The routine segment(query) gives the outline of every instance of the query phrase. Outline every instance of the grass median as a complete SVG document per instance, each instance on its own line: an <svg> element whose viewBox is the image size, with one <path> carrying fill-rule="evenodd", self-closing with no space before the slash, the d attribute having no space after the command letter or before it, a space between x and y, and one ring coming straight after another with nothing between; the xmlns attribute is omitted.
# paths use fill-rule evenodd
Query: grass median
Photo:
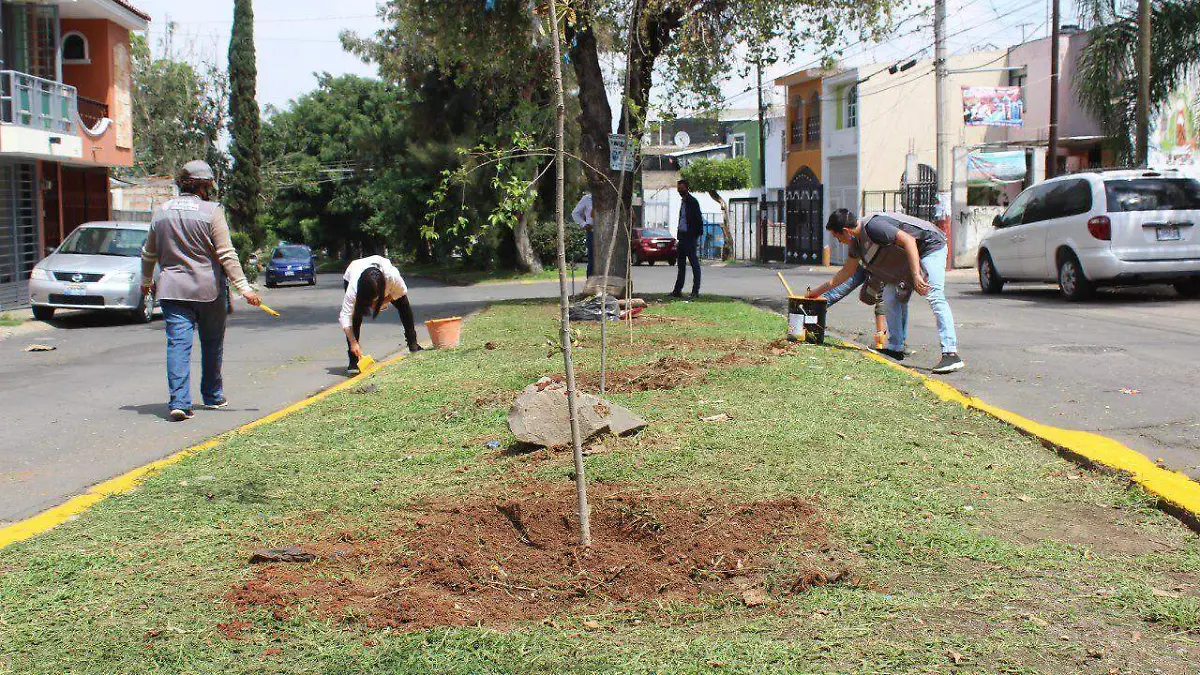
<svg viewBox="0 0 1200 675"><path fill-rule="evenodd" d="M278 423L229 439L44 535L0 551L0 673L345 673L499 673L1138 672L1193 673L1200 656L1200 540L1117 477L1085 472L993 419L935 399L917 382L844 348L772 344L784 332L781 318L736 302L654 304L639 322L632 346L627 330L613 326L610 399L645 415L652 425L634 437L599 440L586 461L597 511L615 518L599 543L624 561L570 552L581 573L567 585L536 578L571 530L571 456L512 447L504 420L514 394L540 376L561 373L554 306L529 302L496 306L468 322L461 350L420 354ZM319 554L314 562L249 565L251 551L293 545ZM578 330L581 380L597 382L598 326ZM510 543L497 545L494 506L513 524ZM629 587L622 576L664 581Z"/></svg>

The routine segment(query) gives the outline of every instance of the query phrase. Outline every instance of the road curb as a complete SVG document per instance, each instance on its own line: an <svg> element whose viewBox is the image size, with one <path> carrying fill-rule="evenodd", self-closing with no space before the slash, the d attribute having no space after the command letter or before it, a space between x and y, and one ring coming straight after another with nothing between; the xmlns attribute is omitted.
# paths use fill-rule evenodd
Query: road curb
<svg viewBox="0 0 1200 675"><path fill-rule="evenodd" d="M0 550L43 533L80 515L109 496L127 493L166 467L179 462L188 457L213 448L234 437L280 420L304 409L340 391L347 389L380 370L406 358L407 354L399 354L374 365L355 376L280 410L161 459L142 466L91 487L84 494L74 497L63 503L28 518L0 528Z"/></svg>
<svg viewBox="0 0 1200 675"><path fill-rule="evenodd" d="M1179 519L1190 528L1200 534L1200 484L1184 474L1161 467L1144 455L1113 439L1090 432L1065 429L1039 423L965 393L947 383L898 364L855 343L843 342L869 358L920 380L928 390L942 400L957 403L968 409L978 410L1040 441L1044 446L1069 460L1088 468L1118 473L1158 498L1160 508Z"/></svg>

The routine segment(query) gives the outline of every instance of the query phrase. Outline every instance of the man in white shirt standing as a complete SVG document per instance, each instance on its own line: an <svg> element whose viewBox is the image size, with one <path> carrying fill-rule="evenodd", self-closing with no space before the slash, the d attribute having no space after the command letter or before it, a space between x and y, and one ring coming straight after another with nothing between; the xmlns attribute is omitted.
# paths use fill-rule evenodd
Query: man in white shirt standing
<svg viewBox="0 0 1200 675"><path fill-rule="evenodd" d="M585 230L586 236L587 264L587 276L593 276L594 268L594 222L593 199L590 193L585 192L572 213L573 220Z"/></svg>

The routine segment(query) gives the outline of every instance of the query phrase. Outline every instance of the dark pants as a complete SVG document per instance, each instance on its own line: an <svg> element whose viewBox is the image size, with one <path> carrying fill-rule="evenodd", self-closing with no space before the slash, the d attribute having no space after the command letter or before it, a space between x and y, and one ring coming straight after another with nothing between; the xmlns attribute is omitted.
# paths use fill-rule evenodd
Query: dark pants
<svg viewBox="0 0 1200 675"><path fill-rule="evenodd" d="M405 296L392 303L399 313L405 332L406 343L410 348L417 343L417 335L414 316L409 298ZM350 368L357 368L358 360L350 349L350 342L347 337L347 354ZM353 323L353 333L356 341L360 341L361 331L361 321ZM348 282L343 281L344 290L348 288Z"/></svg>
<svg viewBox="0 0 1200 675"><path fill-rule="evenodd" d="M586 235L587 268L586 273L588 277L592 277L594 273L594 260L595 256L594 235L594 228L585 229Z"/></svg>
<svg viewBox="0 0 1200 675"><path fill-rule="evenodd" d="M698 252L698 239L682 238L678 240L677 259L677 278L674 290L674 294L681 294L686 280L686 265L690 262L693 273L692 295L699 295L701 283L701 267Z"/></svg>
<svg viewBox="0 0 1200 675"><path fill-rule="evenodd" d="M202 356L200 390L205 405L214 405L223 398L223 384L222 375L223 345L227 316L225 292L221 298L211 302L200 302L169 300L162 300L161 305L167 336L167 375L170 398L170 410L192 410L192 403L190 383L191 357L195 333L199 333Z"/></svg>

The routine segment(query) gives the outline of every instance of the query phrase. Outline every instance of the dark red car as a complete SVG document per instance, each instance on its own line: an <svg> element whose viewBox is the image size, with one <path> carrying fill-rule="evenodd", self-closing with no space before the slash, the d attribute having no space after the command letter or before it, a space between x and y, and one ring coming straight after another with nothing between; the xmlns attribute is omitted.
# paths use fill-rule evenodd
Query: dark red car
<svg viewBox="0 0 1200 675"><path fill-rule="evenodd" d="M639 228L632 231L632 238L633 263L637 265L645 263L652 265L657 261L665 261L674 266L677 260L677 240L671 235L670 231L664 228Z"/></svg>

